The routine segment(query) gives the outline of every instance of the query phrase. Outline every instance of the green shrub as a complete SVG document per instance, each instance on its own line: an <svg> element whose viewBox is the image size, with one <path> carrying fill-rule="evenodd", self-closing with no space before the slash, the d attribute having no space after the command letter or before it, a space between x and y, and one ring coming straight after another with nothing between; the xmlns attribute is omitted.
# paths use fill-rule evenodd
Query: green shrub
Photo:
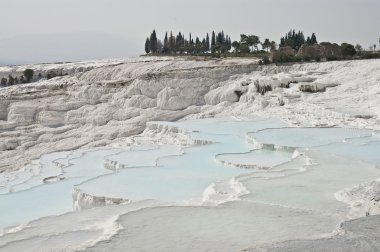
<svg viewBox="0 0 380 252"><path fill-rule="evenodd" d="M26 81L29 83L30 82L34 75L34 70L30 69L26 69L23 73L24 77L25 75Z"/></svg>
<svg viewBox="0 0 380 252"><path fill-rule="evenodd" d="M380 53L376 53L366 52L362 54L360 58L363 59L379 59L380 57Z"/></svg>
<svg viewBox="0 0 380 252"><path fill-rule="evenodd" d="M291 57L285 54L281 54L276 60L276 63L282 63L291 62Z"/></svg>
<svg viewBox="0 0 380 252"><path fill-rule="evenodd" d="M14 77L11 75L9 75L8 84L8 85L12 85L17 84L14 82L16 82Z"/></svg>
<svg viewBox="0 0 380 252"><path fill-rule="evenodd" d="M8 81L6 78L1 78L1 80L0 84L4 86L7 85Z"/></svg>
<svg viewBox="0 0 380 252"><path fill-rule="evenodd" d="M271 63L268 57L266 56L264 56L261 61L263 61L261 62L265 65L267 65Z"/></svg>
<svg viewBox="0 0 380 252"><path fill-rule="evenodd" d="M335 56L327 56L326 59L328 61L335 61L339 59Z"/></svg>
<svg viewBox="0 0 380 252"><path fill-rule="evenodd" d="M281 54L277 59L277 60L274 59L273 63L284 63L297 62L301 62L302 60L302 58L301 57L293 56L289 56L285 54Z"/></svg>
<svg viewBox="0 0 380 252"><path fill-rule="evenodd" d="M343 56L347 56L351 57L355 55L356 53L355 47L351 44L346 43L342 43L341 48Z"/></svg>
<svg viewBox="0 0 380 252"><path fill-rule="evenodd" d="M310 62L312 58L308 56L304 56L302 59L304 60L302 61L309 62Z"/></svg>

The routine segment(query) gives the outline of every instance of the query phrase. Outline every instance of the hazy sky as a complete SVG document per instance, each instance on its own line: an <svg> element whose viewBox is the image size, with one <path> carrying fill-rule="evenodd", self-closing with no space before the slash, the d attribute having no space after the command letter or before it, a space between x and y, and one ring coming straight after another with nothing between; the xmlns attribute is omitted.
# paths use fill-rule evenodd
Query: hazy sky
<svg viewBox="0 0 380 252"><path fill-rule="evenodd" d="M143 53L145 39L155 27L160 38L164 36L164 31L192 33L204 37L206 32L223 30L237 40L240 33L253 34L276 41L291 28L304 30L305 36L315 32L319 41L361 43L365 48L378 42L380 35L380 0L274 0L270 1L256 0L133 0L0 0L1 17L0 26L0 63L52 61L134 56Z"/></svg>

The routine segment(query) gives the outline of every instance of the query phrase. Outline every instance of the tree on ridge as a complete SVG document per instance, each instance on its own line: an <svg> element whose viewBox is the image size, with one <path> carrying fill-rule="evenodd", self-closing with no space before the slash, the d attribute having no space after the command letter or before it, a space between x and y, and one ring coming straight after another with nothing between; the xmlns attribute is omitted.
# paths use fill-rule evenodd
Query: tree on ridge
<svg viewBox="0 0 380 252"><path fill-rule="evenodd" d="M152 53L156 53L158 49L158 42L156 32L154 29L150 37L150 50Z"/></svg>
<svg viewBox="0 0 380 252"><path fill-rule="evenodd" d="M147 38L145 44L145 50L146 54L150 53L150 42L149 38Z"/></svg>
<svg viewBox="0 0 380 252"><path fill-rule="evenodd" d="M23 73L24 77L25 76L27 83L31 83L30 82L32 79L34 75L34 70L30 69L26 69Z"/></svg>

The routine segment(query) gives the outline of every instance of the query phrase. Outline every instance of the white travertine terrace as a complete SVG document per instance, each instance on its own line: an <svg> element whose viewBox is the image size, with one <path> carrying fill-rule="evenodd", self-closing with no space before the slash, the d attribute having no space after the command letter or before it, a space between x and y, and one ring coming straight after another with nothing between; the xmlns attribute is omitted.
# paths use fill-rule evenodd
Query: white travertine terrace
<svg viewBox="0 0 380 252"><path fill-rule="evenodd" d="M115 61L80 63L52 66L27 66L44 72L56 67L66 69L70 75L30 84L0 88L0 213L8 218L0 221L4 233L0 237L0 251L33 251L41 248L96 251L128 249L157 250L242 250L249 247L262 249L302 245L305 239L323 239L346 239L338 227L343 222L343 229L360 228L360 222L344 222L353 219L380 213L379 161L380 98L380 60L329 62L260 67L254 59L197 60L186 58L152 58ZM281 242L297 239L296 245ZM71 242L71 248L64 247L66 240ZM20 69L1 69L3 73ZM268 85L272 91L261 93Z"/></svg>

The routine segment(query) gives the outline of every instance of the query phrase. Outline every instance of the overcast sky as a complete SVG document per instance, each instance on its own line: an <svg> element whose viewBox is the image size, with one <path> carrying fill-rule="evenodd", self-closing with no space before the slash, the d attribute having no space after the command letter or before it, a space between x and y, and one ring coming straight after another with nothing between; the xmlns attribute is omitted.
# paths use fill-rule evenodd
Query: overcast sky
<svg viewBox="0 0 380 252"><path fill-rule="evenodd" d="M156 28L159 37L163 37L165 31L192 33L204 37L206 32L223 30L237 40L241 33L258 35L262 38L269 38L277 42L291 28L304 30L305 36L315 32L319 41L361 43L365 48L378 42L380 35L380 0L274 0L270 1L256 0L132 0L0 0L1 17L0 26L0 63L15 63L49 61L63 61L100 58L136 56L143 53L145 38Z"/></svg>

